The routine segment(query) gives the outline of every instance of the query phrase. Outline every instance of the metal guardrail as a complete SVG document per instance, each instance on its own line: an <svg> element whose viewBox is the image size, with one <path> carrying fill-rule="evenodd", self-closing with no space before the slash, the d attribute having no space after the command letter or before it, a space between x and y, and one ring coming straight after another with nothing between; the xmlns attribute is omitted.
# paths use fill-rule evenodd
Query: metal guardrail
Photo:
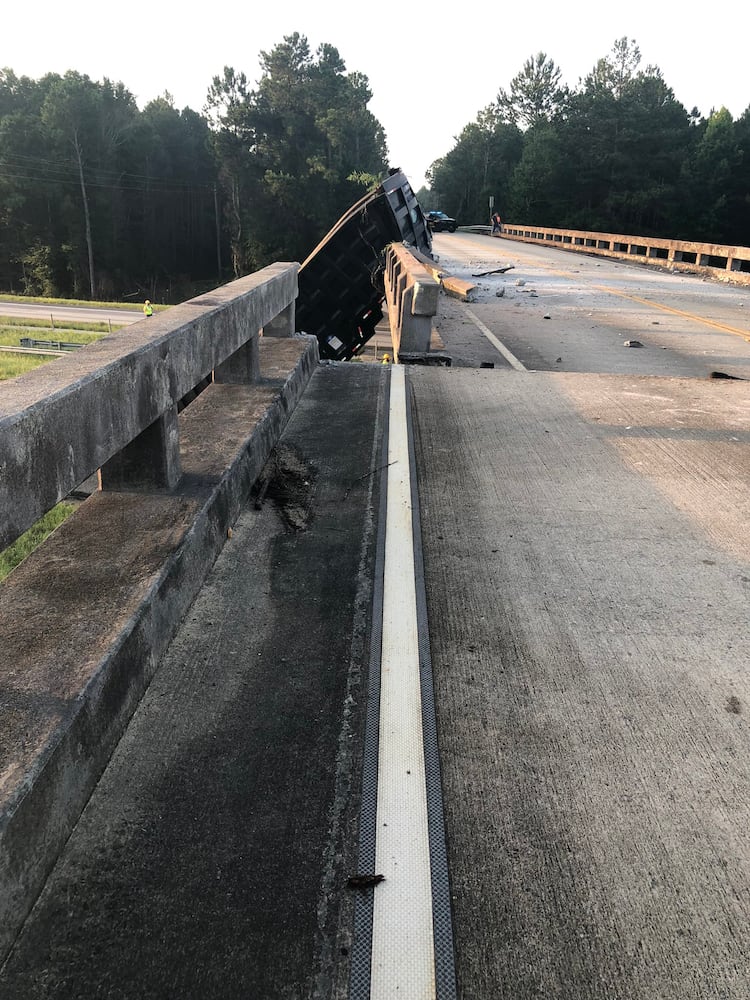
<svg viewBox="0 0 750 1000"><path fill-rule="evenodd" d="M45 513L98 470L103 489L171 489L181 477L177 413L180 402L208 376L219 382L255 382L259 377L258 335L291 336L294 332L298 263L278 263L128 327L126 335L119 331L6 384L0 399L0 547L5 548Z"/></svg>
<svg viewBox="0 0 750 1000"><path fill-rule="evenodd" d="M56 341L24 337L19 339L20 346L27 349L42 349L47 348L56 353L60 352L76 350L86 345L80 343Z"/></svg>

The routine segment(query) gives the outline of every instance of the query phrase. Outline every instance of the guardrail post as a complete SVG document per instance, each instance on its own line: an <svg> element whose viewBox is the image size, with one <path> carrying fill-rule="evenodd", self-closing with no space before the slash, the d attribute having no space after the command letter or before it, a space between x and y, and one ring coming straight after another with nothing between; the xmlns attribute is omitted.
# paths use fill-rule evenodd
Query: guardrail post
<svg viewBox="0 0 750 1000"><path fill-rule="evenodd" d="M263 327L263 336L270 337L291 337L295 332L295 303L293 302Z"/></svg>
<svg viewBox="0 0 750 1000"><path fill-rule="evenodd" d="M172 490L181 477L177 407L171 407L124 448L103 465L99 473L99 483L102 490L118 491L129 490Z"/></svg>
<svg viewBox="0 0 750 1000"><path fill-rule="evenodd" d="M258 335L257 331L242 347L214 369L213 381L218 383L243 384L257 382L260 378L260 365Z"/></svg>

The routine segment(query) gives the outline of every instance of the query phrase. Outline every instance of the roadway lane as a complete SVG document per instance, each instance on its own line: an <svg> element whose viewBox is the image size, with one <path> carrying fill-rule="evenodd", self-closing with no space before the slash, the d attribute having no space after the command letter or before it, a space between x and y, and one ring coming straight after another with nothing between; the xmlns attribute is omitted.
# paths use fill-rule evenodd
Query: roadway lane
<svg viewBox="0 0 750 1000"><path fill-rule="evenodd" d="M22 317L42 320L46 322L63 321L80 321L129 325L144 318L139 306L120 309L70 306L58 304L47 304L8 302L0 301L0 316L9 317Z"/></svg>
<svg viewBox="0 0 750 1000"><path fill-rule="evenodd" d="M428 611L453 899L459 997L483 1000L726 1000L750 996L750 799L750 677L748 673L750 574L750 383L686 379L453 369L411 371Z"/></svg>
<svg viewBox="0 0 750 1000"><path fill-rule="evenodd" d="M459 233L435 235L433 247L448 271L478 284L471 311L529 370L599 372L705 377L712 369L750 378L750 289L656 269L506 240ZM454 363L475 365L483 359L507 364L474 327L464 306L445 302L446 350L455 354ZM472 274L510 265L514 268L505 274L473 279ZM625 348L627 340L639 340L643 348Z"/></svg>

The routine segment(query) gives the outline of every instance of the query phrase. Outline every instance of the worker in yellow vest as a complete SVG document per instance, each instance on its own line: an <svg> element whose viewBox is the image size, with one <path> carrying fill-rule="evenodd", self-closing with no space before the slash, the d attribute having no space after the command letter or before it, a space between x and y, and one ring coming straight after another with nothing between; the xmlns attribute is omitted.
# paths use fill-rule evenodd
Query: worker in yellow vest
<svg viewBox="0 0 750 1000"><path fill-rule="evenodd" d="M146 300L143 307L143 311L146 318L153 316L153 308L151 305L150 300Z"/></svg>
<svg viewBox="0 0 750 1000"><path fill-rule="evenodd" d="M382 357L381 363L384 364L388 364L390 363L390 359L389 354L385 353Z"/></svg>

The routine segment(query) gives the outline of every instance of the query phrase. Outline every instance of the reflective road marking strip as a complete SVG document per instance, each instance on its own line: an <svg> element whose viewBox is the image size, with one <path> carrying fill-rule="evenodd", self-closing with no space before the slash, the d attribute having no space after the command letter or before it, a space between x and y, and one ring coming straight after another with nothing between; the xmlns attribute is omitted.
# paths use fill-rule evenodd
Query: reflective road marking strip
<svg viewBox="0 0 750 1000"><path fill-rule="evenodd" d="M519 371L527 371L526 367L512 353L488 328L470 309L466 309L467 314L472 321L490 342L508 362L513 368Z"/></svg>
<svg viewBox="0 0 750 1000"><path fill-rule="evenodd" d="M435 996L435 964L427 802L423 740L409 454L406 409L405 369L395 365L391 370L391 392L388 447L388 483L384 574L376 844L376 872L386 877L374 894L370 1000L432 1000Z"/></svg>

